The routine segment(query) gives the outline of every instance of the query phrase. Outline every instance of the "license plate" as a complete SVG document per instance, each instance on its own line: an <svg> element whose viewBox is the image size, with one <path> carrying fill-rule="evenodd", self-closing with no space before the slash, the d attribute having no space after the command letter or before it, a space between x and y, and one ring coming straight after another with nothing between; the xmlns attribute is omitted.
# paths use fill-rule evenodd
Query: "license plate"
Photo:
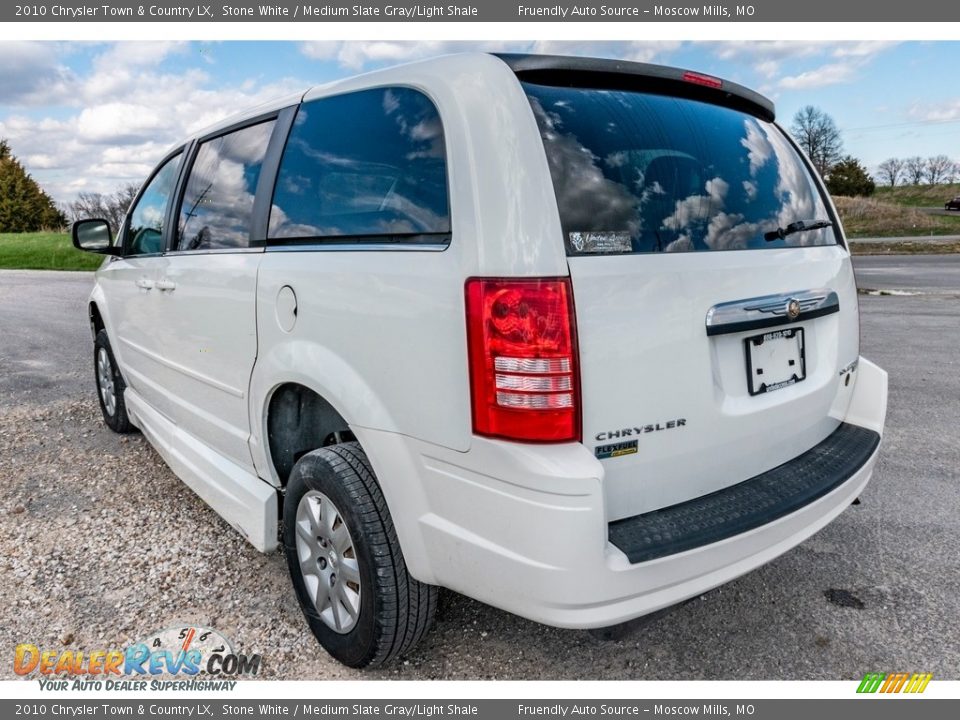
<svg viewBox="0 0 960 720"><path fill-rule="evenodd" d="M792 328L765 333L745 339L748 390L751 396L775 391L803 381L806 376L803 328Z"/></svg>

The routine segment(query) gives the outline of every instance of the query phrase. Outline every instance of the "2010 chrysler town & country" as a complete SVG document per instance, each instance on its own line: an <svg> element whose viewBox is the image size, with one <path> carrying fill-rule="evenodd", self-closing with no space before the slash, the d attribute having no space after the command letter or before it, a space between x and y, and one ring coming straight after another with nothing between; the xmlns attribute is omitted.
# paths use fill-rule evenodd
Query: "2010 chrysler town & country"
<svg viewBox="0 0 960 720"><path fill-rule="evenodd" d="M748 89L699 73L633 63L560 57L469 54L429 60L338 82L228 120L173 149L142 187L114 241L104 221L82 221L73 228L77 247L107 254L90 300L97 385L105 422L117 432L140 428L178 476L261 551L284 547L295 590L312 631L332 656L356 668L388 661L412 647L430 626L440 585L544 624L597 629L648 614L704 592L779 556L829 523L863 491L875 463L886 411L886 373L859 355L858 304L851 261L834 208L810 164L775 122L772 103Z"/></svg>

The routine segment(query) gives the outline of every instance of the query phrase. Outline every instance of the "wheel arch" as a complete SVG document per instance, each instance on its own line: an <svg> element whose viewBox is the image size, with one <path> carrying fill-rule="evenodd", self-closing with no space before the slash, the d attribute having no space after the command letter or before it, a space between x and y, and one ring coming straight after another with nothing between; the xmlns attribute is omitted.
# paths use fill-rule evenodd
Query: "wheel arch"
<svg viewBox="0 0 960 720"><path fill-rule="evenodd" d="M291 466L287 457L278 466L273 452L281 447L275 442L271 448L271 422L275 433L283 427L272 414L277 409L283 410L286 402L292 402L291 392L307 404L307 420L313 423L313 447L302 446L292 451L296 456L322 446L329 433L359 426L397 431L394 420L378 396L355 368L331 349L314 340L292 339L261 349L251 376L249 396L252 431L250 445L255 465L261 476L278 488L284 486Z"/></svg>
<svg viewBox="0 0 960 720"><path fill-rule="evenodd" d="M92 332L94 339L100 330L105 329L105 324L100 310L96 301L91 300L88 306L88 316Z"/></svg>
<svg viewBox="0 0 960 720"><path fill-rule="evenodd" d="M347 421L331 402L314 389L299 382L288 381L277 384L266 398L264 424L264 448L275 478L281 487L285 487L294 465L302 456L313 450L341 442L355 439Z"/></svg>

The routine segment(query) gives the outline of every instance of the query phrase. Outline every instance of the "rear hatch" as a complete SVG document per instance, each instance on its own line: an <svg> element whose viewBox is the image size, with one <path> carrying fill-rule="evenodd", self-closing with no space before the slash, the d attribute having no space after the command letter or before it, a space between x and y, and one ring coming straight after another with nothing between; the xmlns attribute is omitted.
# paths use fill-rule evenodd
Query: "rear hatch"
<svg viewBox="0 0 960 720"><path fill-rule="evenodd" d="M572 282L579 341L584 444L603 461L609 521L683 502L730 486L791 460L829 435L845 414L844 369L858 357L858 313L854 277L833 211L804 159L773 120L772 109L748 93L730 92L713 79L678 71L674 82L659 69L655 83L629 76L620 88L616 74L518 73L538 122L556 194Z"/></svg>

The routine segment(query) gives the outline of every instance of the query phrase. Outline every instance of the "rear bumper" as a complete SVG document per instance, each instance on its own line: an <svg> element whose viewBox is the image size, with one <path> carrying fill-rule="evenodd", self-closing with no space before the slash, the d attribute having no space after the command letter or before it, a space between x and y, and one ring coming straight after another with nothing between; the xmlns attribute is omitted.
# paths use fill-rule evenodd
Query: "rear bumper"
<svg viewBox="0 0 960 720"><path fill-rule="evenodd" d="M604 627L639 617L695 596L735 578L781 555L831 522L865 489L875 463L886 410L886 373L861 358L849 410L826 453L811 450L785 466L808 471L793 475L795 486L786 503L771 491L776 482L769 472L699 501L700 507L676 507L607 525L602 466L581 444L543 447L476 439L469 453L459 453L390 433L355 428L381 481L411 574L423 581L441 585L505 610L549 625L574 628ZM668 548L657 519L673 510L673 534L684 542ZM631 524L644 529L630 542L618 530ZM691 517L697 514L708 530L693 538ZM741 498L728 494L710 508L703 501L741 487ZM767 502L767 518L752 505ZM765 500L756 494L761 489L768 493Z"/></svg>
<svg viewBox="0 0 960 720"><path fill-rule="evenodd" d="M881 436L875 431L842 422L836 430L819 444L790 461L757 476L713 493L659 510L615 521L609 524L609 541L624 553L633 564L672 555L722 541L764 526L800 510L852 479L877 451Z"/></svg>

